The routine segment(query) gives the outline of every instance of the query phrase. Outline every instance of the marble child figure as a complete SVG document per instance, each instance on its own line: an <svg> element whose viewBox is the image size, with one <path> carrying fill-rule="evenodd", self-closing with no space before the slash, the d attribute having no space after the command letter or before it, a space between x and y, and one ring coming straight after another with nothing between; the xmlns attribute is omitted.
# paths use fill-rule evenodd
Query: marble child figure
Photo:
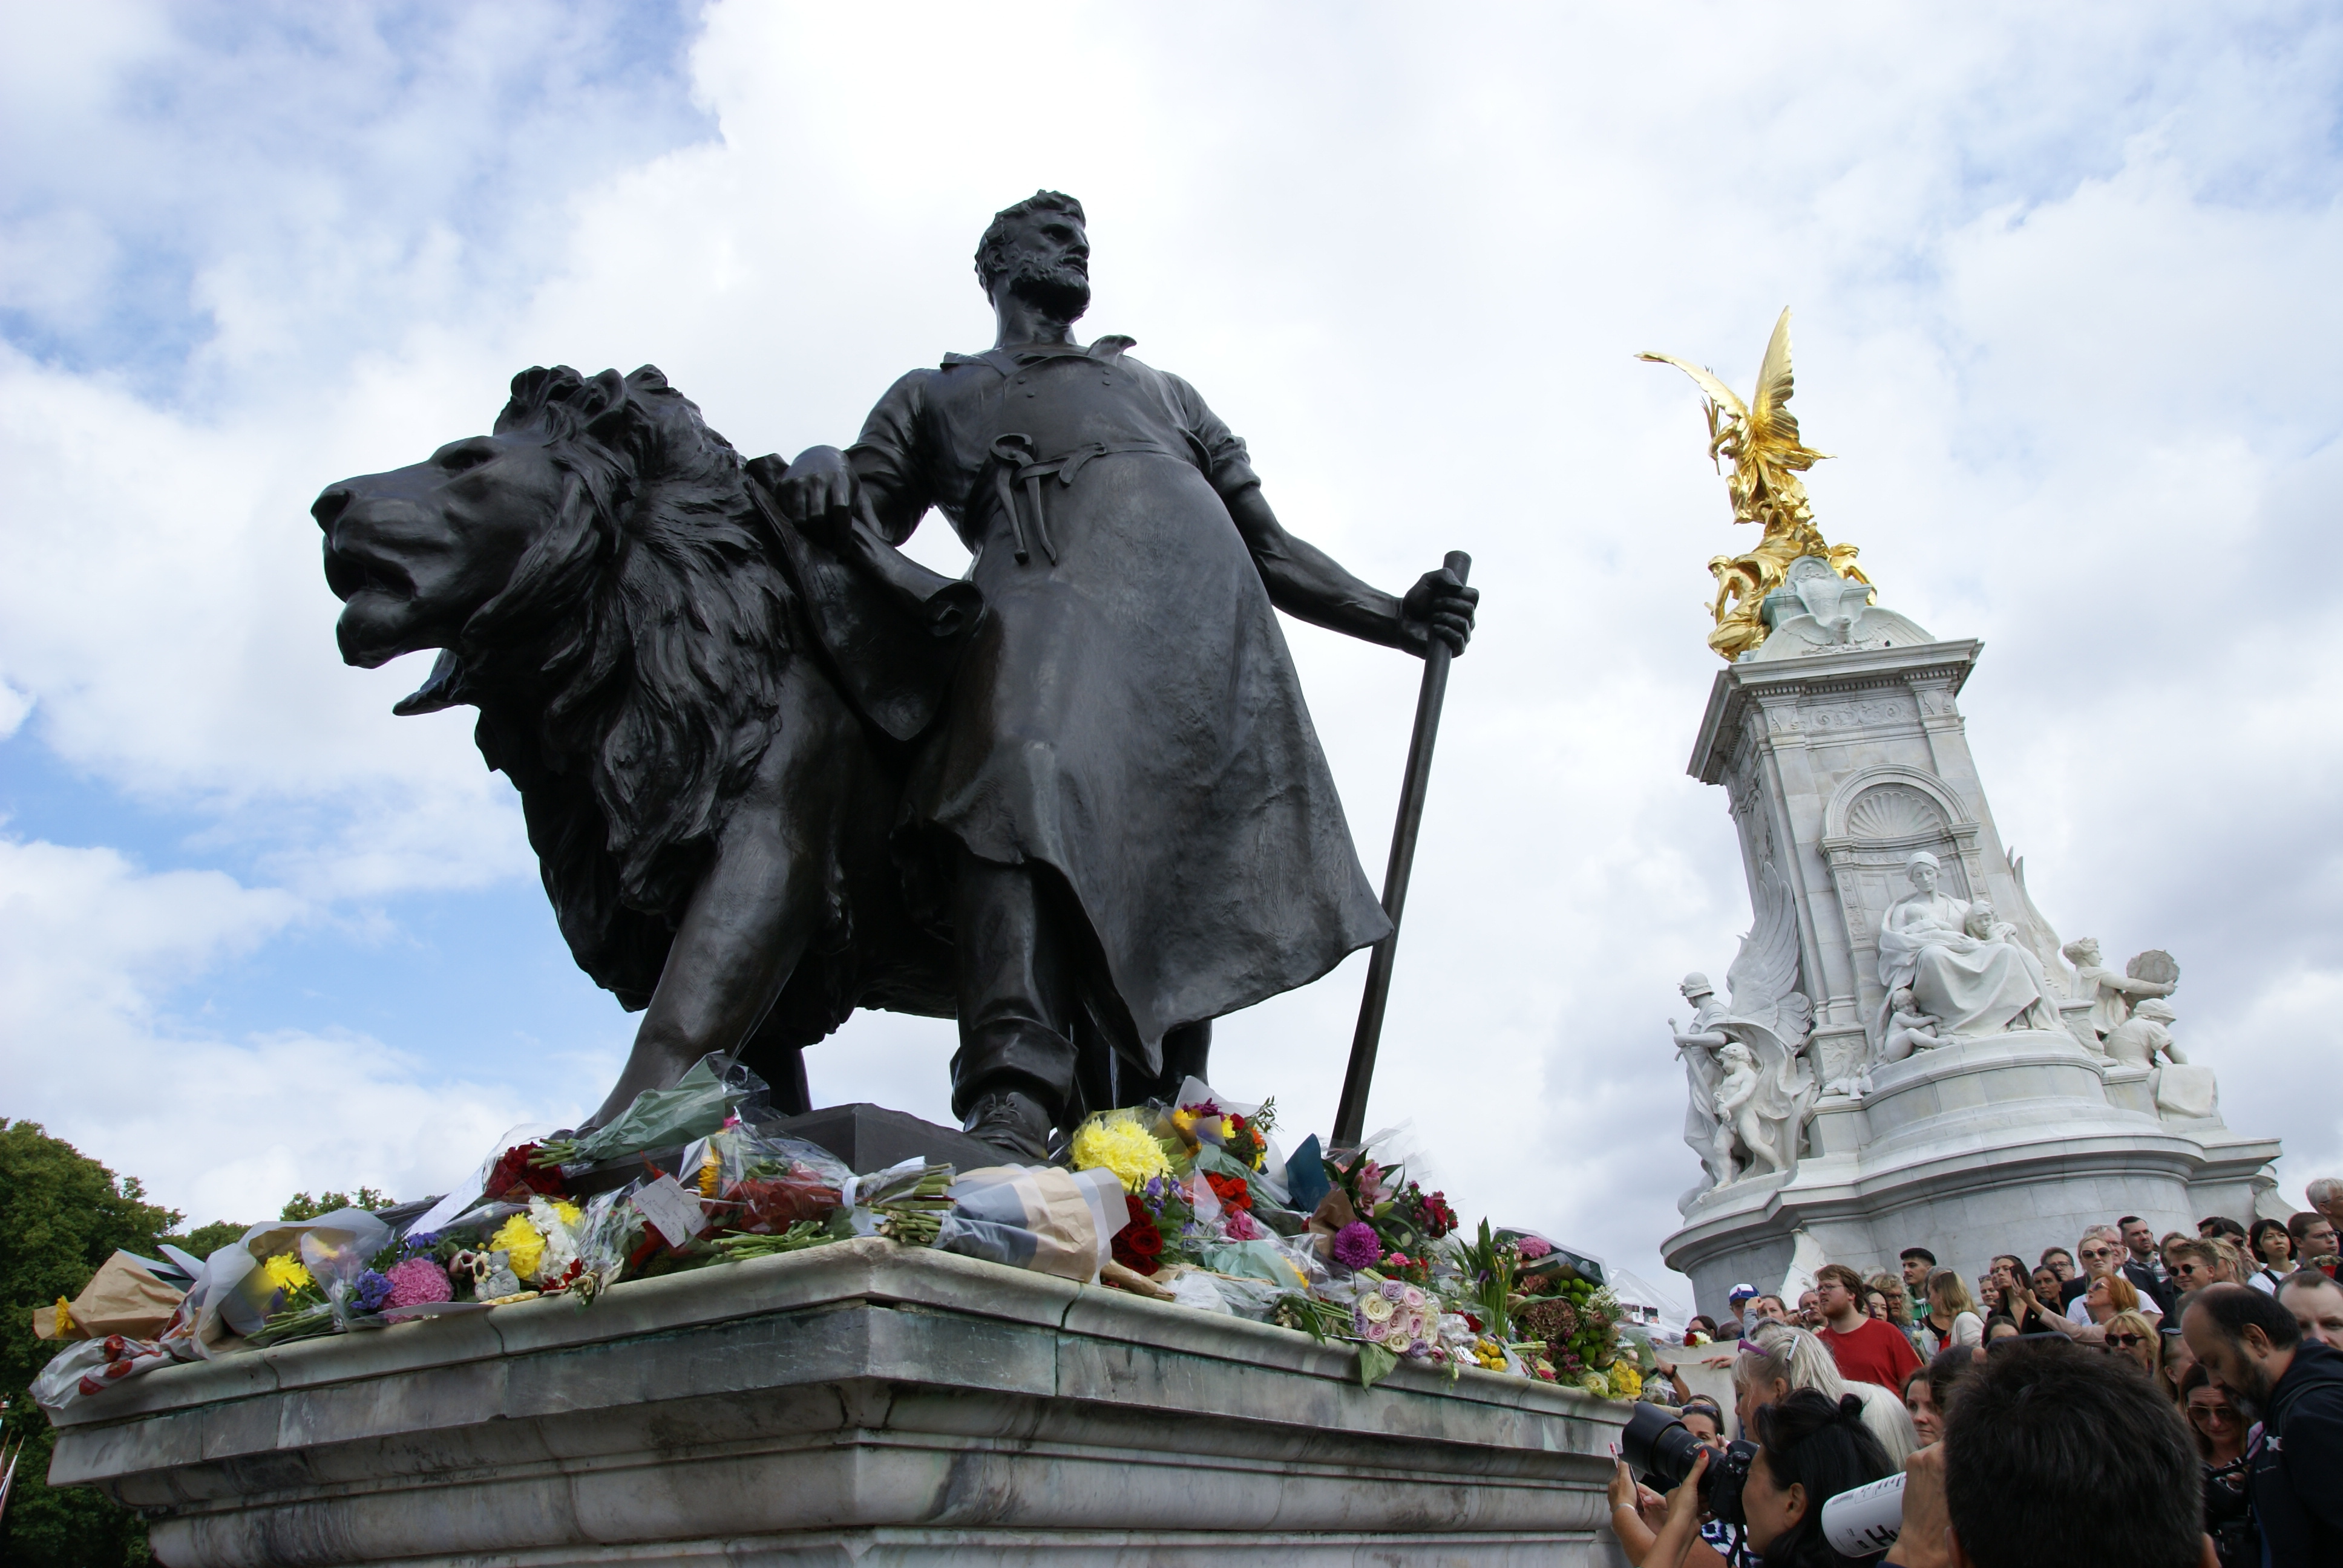
<svg viewBox="0 0 2343 1568"><path fill-rule="evenodd" d="M1072 197L1044 191L998 214L979 245L975 270L997 317L994 346L906 374L879 401L850 451L815 447L791 464L774 493L786 518L820 538L863 528L898 545L935 508L974 555L968 573L986 604L934 734L924 739L904 797L900 838L933 926L954 942L960 1049L952 1062L952 1106L972 1134L1027 1161L1045 1157L1051 1134L1095 1097L1101 1063L1127 1063L1114 1093L1175 1091L1185 1072L1202 1074L1211 1020L1313 980L1390 929L1357 856L1275 612L1421 656L1434 637L1460 652L1470 637L1476 593L1445 572L1428 573L1403 596L1378 591L1284 528L1266 500L1246 447L1187 382L1130 357L1131 337L1077 342L1071 329L1091 301L1086 216Z"/></svg>
<svg viewBox="0 0 2343 1568"><path fill-rule="evenodd" d="M1944 1042L1936 1031L1940 1020L1917 1010L1911 990L1905 988L1894 991L1889 999L1888 1029L1883 1040L1879 1060L1891 1062L1904 1060L1916 1049L1933 1048Z"/></svg>

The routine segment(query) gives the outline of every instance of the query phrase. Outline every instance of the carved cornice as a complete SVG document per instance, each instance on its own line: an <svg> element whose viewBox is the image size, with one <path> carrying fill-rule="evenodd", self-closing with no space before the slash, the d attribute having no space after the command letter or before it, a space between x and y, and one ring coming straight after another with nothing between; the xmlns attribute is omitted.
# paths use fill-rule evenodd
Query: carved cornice
<svg viewBox="0 0 2343 1568"><path fill-rule="evenodd" d="M1976 638L1900 648L1858 650L1785 660L1739 661L1716 673L1687 772L1710 785L1722 781L1752 702L1769 707L1814 696L1929 684L1959 692L1983 649ZM1920 722L1936 718L1923 703Z"/></svg>

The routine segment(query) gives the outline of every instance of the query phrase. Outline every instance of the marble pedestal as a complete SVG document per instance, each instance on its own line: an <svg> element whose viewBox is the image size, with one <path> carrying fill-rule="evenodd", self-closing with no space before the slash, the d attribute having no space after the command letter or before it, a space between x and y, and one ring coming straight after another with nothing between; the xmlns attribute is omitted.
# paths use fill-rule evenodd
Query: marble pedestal
<svg viewBox="0 0 2343 1568"><path fill-rule="evenodd" d="M2193 1236L2198 1217L2219 1212L2250 1220L2259 1195L2273 1185L2264 1168L2279 1153L2277 1140L2241 1138L2215 1118L2175 1122L2157 1116L2136 1071L2108 1065L2064 1031L2026 1030L1943 1046L1875 1070L1871 1094L1823 1099L1806 1129L1806 1151L1793 1175L1745 1181L1702 1195L1662 1249L1668 1263L1693 1278L1701 1312L1721 1313L1732 1284L1745 1281L1769 1291L1780 1284L1804 1236L1811 1239L1800 1262L1841 1261L1895 1272L1902 1248L1926 1244L1942 1262L1974 1280L1998 1252L2033 1259L2053 1243L2073 1249L2083 1228L2138 1213L2161 1233L2177 1229Z"/></svg>
<svg viewBox="0 0 2343 1568"><path fill-rule="evenodd" d="M1403 1366L1372 1391L1358 1386L1356 1354L1277 1329L872 1239L616 1287L590 1307L541 1301L160 1371L75 1404L61 1421L51 1483L96 1485L147 1514L156 1556L173 1568L397 1563L405 1568L551 1568L558 1564L1023 1564L1568 1565L1624 1561L1604 1528L1608 1457L1627 1407L1520 1379Z"/></svg>

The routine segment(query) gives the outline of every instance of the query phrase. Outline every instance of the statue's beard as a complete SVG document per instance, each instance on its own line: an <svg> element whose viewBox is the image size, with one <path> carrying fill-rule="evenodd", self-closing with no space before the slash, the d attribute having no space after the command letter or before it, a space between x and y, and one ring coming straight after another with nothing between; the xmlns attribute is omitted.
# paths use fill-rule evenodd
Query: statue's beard
<svg viewBox="0 0 2343 1568"><path fill-rule="evenodd" d="M1085 314L1091 298L1091 282L1084 273L1070 266L1048 265L1029 256L1019 258L1007 282L1011 292L1054 319L1071 323Z"/></svg>

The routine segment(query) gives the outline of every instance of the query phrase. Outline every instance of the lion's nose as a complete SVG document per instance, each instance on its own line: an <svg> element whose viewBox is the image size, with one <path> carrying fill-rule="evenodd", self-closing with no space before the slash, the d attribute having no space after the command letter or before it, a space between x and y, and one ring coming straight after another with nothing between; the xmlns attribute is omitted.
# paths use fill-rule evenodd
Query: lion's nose
<svg viewBox="0 0 2343 1568"><path fill-rule="evenodd" d="M353 499L353 491L346 485L337 485L327 487L320 494L309 509L321 528L330 529L334 523Z"/></svg>

